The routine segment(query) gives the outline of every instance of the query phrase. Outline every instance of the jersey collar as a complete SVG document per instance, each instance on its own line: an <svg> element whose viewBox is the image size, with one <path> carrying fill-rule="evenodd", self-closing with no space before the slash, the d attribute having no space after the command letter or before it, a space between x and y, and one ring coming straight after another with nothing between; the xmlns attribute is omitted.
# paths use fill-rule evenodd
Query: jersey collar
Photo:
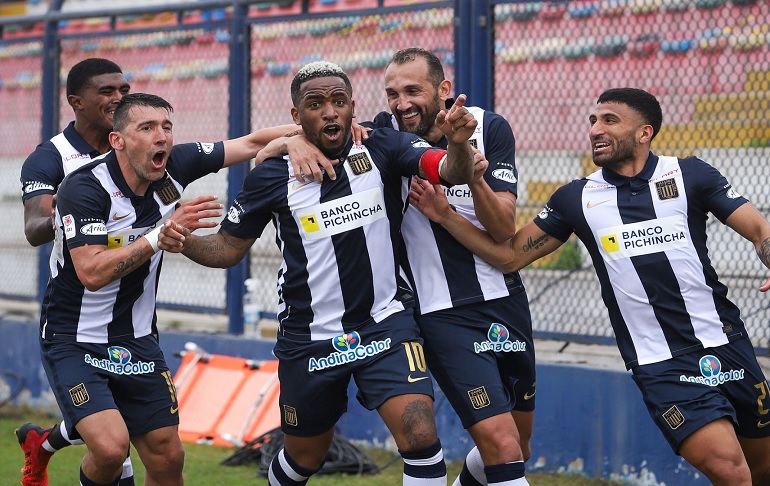
<svg viewBox="0 0 770 486"><path fill-rule="evenodd" d="M658 156L651 152L649 152L645 165L642 171L635 176L630 177L624 176L604 167L601 171L603 179L607 182L616 186L620 186L629 183L633 180L641 180L648 181L654 173L658 160Z"/></svg>
<svg viewBox="0 0 770 486"><path fill-rule="evenodd" d="M63 134L69 143L80 153L87 154L92 158L102 154L96 149L95 149L87 142L83 138L74 128L74 120L68 124L68 126L63 130Z"/></svg>

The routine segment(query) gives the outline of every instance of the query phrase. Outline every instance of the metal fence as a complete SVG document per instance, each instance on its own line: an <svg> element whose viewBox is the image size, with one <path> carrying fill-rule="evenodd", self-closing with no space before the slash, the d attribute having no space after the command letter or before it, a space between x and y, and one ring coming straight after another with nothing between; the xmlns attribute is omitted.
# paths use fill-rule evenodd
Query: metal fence
<svg viewBox="0 0 770 486"><path fill-rule="evenodd" d="M393 51L416 44L438 53L457 92L469 93L471 103L494 110L509 119L517 139L517 162L520 172L519 223L530 220L557 186L591 172L587 117L599 93L608 87L635 86L649 90L661 100L665 124L652 149L664 155L697 155L722 170L739 190L767 214L770 142L770 3L757 0L639 0L552 2L363 0L255 2L232 0L93 11L64 7L44 15L0 19L0 137L0 203L11 222L0 236L0 247L6 257L0 271L0 296L35 300L48 268L38 271L40 255L24 241L18 174L22 161L40 140L60 130L72 117L59 82L74 63L89 56L108 57L122 66L134 90L161 94L174 105L176 141L212 141L243 134L246 130L290 122L289 84L296 69L310 60L325 59L339 63L351 76L359 119L368 119L387 107L382 83L384 67ZM537 335L610 342L612 334L586 250L576 241L524 271ZM229 312L232 332L241 331L240 300L246 275L259 280L259 304L268 316L276 307L275 280L280 258L269 230L254 244L249 264L228 272L200 267L177 255L166 255L159 293L160 306ZM768 273L755 256L751 245L715 221L710 228L711 258L741 309L756 346L765 349L770 341L768 299L756 289ZM195 182L186 197L209 192L232 198L245 172L242 168ZM53 90L56 108L39 102ZM53 132L41 138L48 119L54 119ZM49 87L45 73L52 68L57 75Z"/></svg>

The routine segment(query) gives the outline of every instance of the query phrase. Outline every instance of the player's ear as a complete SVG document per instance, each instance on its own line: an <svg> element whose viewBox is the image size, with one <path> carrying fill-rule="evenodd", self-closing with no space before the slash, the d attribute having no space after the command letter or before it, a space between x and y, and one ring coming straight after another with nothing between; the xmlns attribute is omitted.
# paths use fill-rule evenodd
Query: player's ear
<svg viewBox="0 0 770 486"><path fill-rule="evenodd" d="M301 121L299 116L299 112L297 108L292 106L291 111L292 118L295 124L300 125L301 125Z"/></svg>
<svg viewBox="0 0 770 486"><path fill-rule="evenodd" d="M449 98L451 94L452 88L452 84L450 80L445 79L439 83L438 89L438 93L440 100L445 100Z"/></svg>
<svg viewBox="0 0 770 486"><path fill-rule="evenodd" d="M110 144L115 150L123 150L125 147L125 143L123 138L119 132L114 131L109 134L109 138Z"/></svg>

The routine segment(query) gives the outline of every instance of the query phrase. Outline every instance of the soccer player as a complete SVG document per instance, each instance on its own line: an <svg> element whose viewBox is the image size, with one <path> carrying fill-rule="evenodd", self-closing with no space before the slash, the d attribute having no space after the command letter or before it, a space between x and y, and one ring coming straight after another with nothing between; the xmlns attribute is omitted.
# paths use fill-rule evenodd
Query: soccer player
<svg viewBox="0 0 770 486"><path fill-rule="evenodd" d="M177 433L178 421L176 395L171 376L159 346L155 312L155 297L162 254L159 250L180 251L182 239L195 229L215 226L217 222L200 220L220 215L221 204L213 202L214 196L202 196L177 206L186 185L207 174L254 157L263 145L257 132L230 141L173 145L172 107L160 97L144 94L126 94L114 110L114 130L108 135L113 151L70 173L58 189L56 209L56 245L51 261L51 275L41 313L41 343L44 367L69 431L76 429L88 448L81 467L81 485L117 485L130 440L146 467L148 484L182 484L183 451Z"/></svg>
<svg viewBox="0 0 770 486"><path fill-rule="evenodd" d="M296 179L290 162L284 157L271 157L251 171L217 234L186 238L183 254L206 266L228 267L240 261L271 219L277 230L277 243L284 257L279 274L279 332L274 352L279 361L281 421L286 443L269 467L270 485L302 485L321 467L334 433L334 426L346 409L348 383L353 376L358 387L358 399L366 409L376 409L390 430L404 460L404 485L446 485L446 468L434 421L431 384L424 358L419 330L411 308L414 298L400 271L400 229L408 193L406 178L417 173L430 180L461 184L471 181L473 156L468 141L478 123L463 105L465 98L462 94L450 110L438 112L436 124L448 139L447 150L433 148L421 137L384 128L373 131L363 145L354 145L351 129L355 106L349 77L335 64L317 61L301 68L291 83L292 115L310 141L333 163L334 180L326 173L320 184L311 178Z"/></svg>
<svg viewBox="0 0 770 486"><path fill-rule="evenodd" d="M67 98L76 118L60 134L39 145L25 161L21 171L22 197L24 205L25 235L31 245L38 246L54 240L53 208L57 189L66 175L111 149L109 135L113 127L113 113L121 98L129 92L130 87L120 67L110 60L99 58L89 58L75 64L68 73L66 85ZM16 434L25 455L25 465L22 471L22 484L26 486L47 486L47 465L53 453L62 448L74 444L83 444L76 431L67 431L63 422L47 430L33 423L25 423L17 429ZM257 144L256 149L278 136L297 131L293 124L257 130L253 135ZM185 206L179 217L186 211L196 219L199 210L221 207L211 195L196 198L198 205ZM127 456L120 486L130 486L134 484L131 460Z"/></svg>
<svg viewBox="0 0 770 486"><path fill-rule="evenodd" d="M60 133L37 147L24 162L21 172L22 196L24 208L25 236L31 245L38 246L54 240L53 206L57 189L66 175L96 157L110 150L109 134L112 130L113 113L122 96L129 92L130 87L120 67L109 59L89 58L75 64L68 73L66 84L67 99L75 114L75 119ZM47 465L53 452L73 444L82 444L75 431L67 431L63 421L47 430L33 423L25 423L16 430L18 440L25 454L25 465L22 471L21 483L25 486L47 486ZM126 457L120 486L134 486L133 473L130 457Z"/></svg>
<svg viewBox="0 0 770 486"><path fill-rule="evenodd" d="M575 232L591 255L621 354L643 396L648 411L674 451L707 476L713 485L754 486L770 484L770 387L758 363L738 308L727 298L727 287L720 282L710 261L706 231L708 212L753 243L760 261L770 269L770 224L748 200L739 194L716 168L695 157L680 158L653 154L649 146L662 125L662 111L656 97L640 89L620 88L602 92L589 119L594 163L601 169L558 189L537 217L518 231L513 239L501 245L453 211L440 191L427 184L413 184L410 200L471 250L504 271L515 271L556 250ZM764 292L770 289L770 278L759 289Z"/></svg>
<svg viewBox="0 0 770 486"><path fill-rule="evenodd" d="M425 352L429 368L476 445L468 454L456 485L526 485L524 460L529 459L535 402L535 359L530 311L524 285L518 272L502 272L472 254L439 225L434 224L418 211L405 212L402 228L408 260L407 273L415 289L418 302L416 317L425 340ZM468 107L478 124L470 141L487 170L469 184L445 189L456 211L474 224L481 225L501 243L514 235L518 176L515 164L515 141L510 125L501 115L475 107ZM440 60L432 53L420 48L412 47L397 51L386 68L384 84L390 111L381 113L363 126L388 127L420 136L434 147L446 148L448 140L436 122L436 114L454 102L451 98L452 84L445 76ZM302 152L304 137L293 137L297 140L279 140L281 148L269 144L267 150L287 151L297 173L311 165L313 154L306 150Z"/></svg>

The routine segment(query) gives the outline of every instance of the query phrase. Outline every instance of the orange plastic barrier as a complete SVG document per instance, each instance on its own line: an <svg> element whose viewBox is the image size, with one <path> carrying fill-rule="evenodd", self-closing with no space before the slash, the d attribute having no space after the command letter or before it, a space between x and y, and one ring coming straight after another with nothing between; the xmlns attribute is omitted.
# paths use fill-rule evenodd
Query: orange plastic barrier
<svg viewBox="0 0 770 486"><path fill-rule="evenodd" d="M179 406L180 423L179 434L182 441L194 443L209 443L222 446L240 446L275 428L280 426L278 368L278 360L256 361L228 356L186 351L182 353L182 362L174 378Z"/></svg>

